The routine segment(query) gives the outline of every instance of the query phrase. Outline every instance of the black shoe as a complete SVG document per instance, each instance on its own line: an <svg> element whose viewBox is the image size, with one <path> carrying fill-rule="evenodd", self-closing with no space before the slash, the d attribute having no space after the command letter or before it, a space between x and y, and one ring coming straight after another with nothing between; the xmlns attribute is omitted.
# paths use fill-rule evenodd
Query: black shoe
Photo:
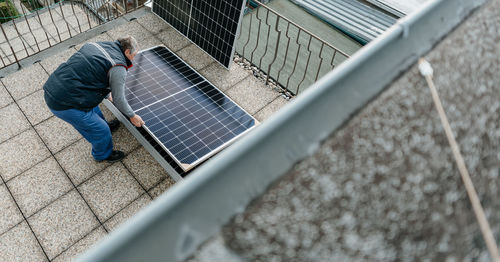
<svg viewBox="0 0 500 262"><path fill-rule="evenodd" d="M109 127L111 132L115 132L117 129L118 131L118 129L120 125L120 121L116 119L113 120L109 122L108 121L108 125Z"/></svg>
<svg viewBox="0 0 500 262"><path fill-rule="evenodd" d="M122 160L125 156L124 152L116 150L113 150L111 154L105 160L106 161L110 163L118 162L118 161ZM105 161L104 160L100 160L103 161Z"/></svg>

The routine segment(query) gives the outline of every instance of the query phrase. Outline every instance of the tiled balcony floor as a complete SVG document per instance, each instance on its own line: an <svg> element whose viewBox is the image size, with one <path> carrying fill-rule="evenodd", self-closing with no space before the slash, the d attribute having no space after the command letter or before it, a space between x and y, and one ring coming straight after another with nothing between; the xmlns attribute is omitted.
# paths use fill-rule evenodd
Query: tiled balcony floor
<svg viewBox="0 0 500 262"><path fill-rule="evenodd" d="M115 147L126 152L128 157L116 164L96 163L90 155L90 145L66 123L53 116L44 104L42 86L51 72L82 46L79 44L14 73L2 79L0 85L0 176L0 261L69 261L86 250L144 207L175 183L164 170L123 126L113 135ZM170 48L184 59L260 121L263 121L289 101L260 82L236 63L228 71L214 61L154 15L148 14L88 40L93 41L112 40L125 34L133 35L138 39L142 49L162 44ZM113 117L110 112L103 108L105 114L108 119Z"/></svg>

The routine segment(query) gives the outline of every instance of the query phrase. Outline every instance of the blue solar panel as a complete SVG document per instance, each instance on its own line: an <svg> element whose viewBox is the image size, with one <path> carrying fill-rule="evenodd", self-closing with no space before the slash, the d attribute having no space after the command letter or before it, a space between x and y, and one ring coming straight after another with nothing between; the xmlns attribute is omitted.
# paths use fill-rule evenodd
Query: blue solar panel
<svg viewBox="0 0 500 262"><path fill-rule="evenodd" d="M220 150L246 132L255 127L256 122L254 118L247 113L230 99L165 47L160 46L140 52L134 60L135 64L128 74L126 83L127 87L126 97L133 110L145 120L145 128L185 171L190 169L199 163Z"/></svg>

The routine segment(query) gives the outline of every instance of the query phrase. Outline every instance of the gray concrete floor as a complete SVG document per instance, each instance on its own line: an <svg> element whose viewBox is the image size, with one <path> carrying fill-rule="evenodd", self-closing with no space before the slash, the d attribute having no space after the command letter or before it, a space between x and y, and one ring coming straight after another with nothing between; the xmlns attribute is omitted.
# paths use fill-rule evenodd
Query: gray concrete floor
<svg viewBox="0 0 500 262"><path fill-rule="evenodd" d="M123 126L113 135L114 147L127 153L126 159L114 164L94 162L90 154L90 145L66 123L53 116L44 104L42 85L53 71L81 47L82 43L70 48L57 47L57 54L9 75L1 79L0 88L0 164L0 261L70 261L101 239L169 188L175 183L161 167ZM137 38L142 48L163 44L170 48L260 121L264 121L288 101L255 78L252 74L235 64L227 71L154 15L150 13L84 41L95 41L112 40L123 35L130 34ZM106 118L113 118L110 112L103 108Z"/></svg>

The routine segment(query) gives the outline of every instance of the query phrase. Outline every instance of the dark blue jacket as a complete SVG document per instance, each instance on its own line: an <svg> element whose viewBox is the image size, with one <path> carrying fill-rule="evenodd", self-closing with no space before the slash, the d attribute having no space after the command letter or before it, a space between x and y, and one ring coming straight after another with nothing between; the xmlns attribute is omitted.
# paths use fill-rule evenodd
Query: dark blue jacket
<svg viewBox="0 0 500 262"><path fill-rule="evenodd" d="M111 68L115 66L125 66L127 69L133 65L121 50L119 42L106 42L88 43L82 46L80 50L70 57L68 61L60 65L51 75L43 87L45 100L49 108L57 111L71 109L77 109L85 111L89 111L100 103L108 95L111 90L109 86L108 73Z"/></svg>

